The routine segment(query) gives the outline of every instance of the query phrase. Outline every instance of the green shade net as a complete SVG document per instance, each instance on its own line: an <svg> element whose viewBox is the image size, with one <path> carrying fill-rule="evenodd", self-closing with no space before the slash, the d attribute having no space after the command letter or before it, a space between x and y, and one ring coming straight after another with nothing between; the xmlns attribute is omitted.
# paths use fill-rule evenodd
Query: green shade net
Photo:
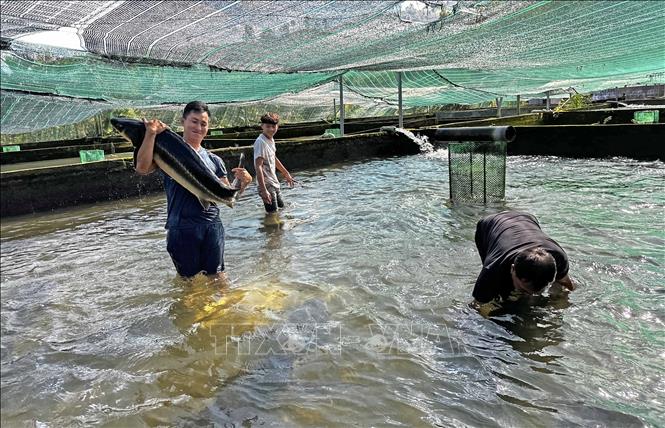
<svg viewBox="0 0 665 428"><path fill-rule="evenodd" d="M211 103L252 101L269 99L284 93L297 92L330 80L335 75L331 73L302 73L298 74L274 73L229 72L198 65L183 67L157 66L109 61L89 55L69 58L65 61L59 60L47 63L28 60L9 52L2 56L2 68L7 71L3 77L2 90L27 91L37 93L51 93L72 97L106 101L117 104L140 105L153 105L171 103L186 103L194 99L203 99Z"/></svg>
<svg viewBox="0 0 665 428"><path fill-rule="evenodd" d="M1 92L0 97L2 108L2 132L11 134L28 132L79 122L98 114L109 107L103 103L74 99L68 99L60 97L40 96L21 94L17 95L10 92Z"/></svg>
<svg viewBox="0 0 665 428"><path fill-rule="evenodd" d="M582 92L629 85L665 84L665 1L194 1L28 1L2 0L0 15L3 48L1 62L2 134L9 134L82 120L76 106L69 112L62 104L100 103L88 112L130 107L158 108L198 99L228 106L259 102L282 110L301 105L318 109L320 116L331 109L335 80L342 73L348 100L357 110L394 112L397 101L397 71L402 72L403 103L406 108L487 102L501 96L541 97L545 92L560 93L573 89ZM36 31L54 31L71 35L82 51L51 48L27 43ZM34 104L38 96L44 96L42 103L55 103L47 119ZM6 113L10 101L13 112L37 112L37 116Z"/></svg>

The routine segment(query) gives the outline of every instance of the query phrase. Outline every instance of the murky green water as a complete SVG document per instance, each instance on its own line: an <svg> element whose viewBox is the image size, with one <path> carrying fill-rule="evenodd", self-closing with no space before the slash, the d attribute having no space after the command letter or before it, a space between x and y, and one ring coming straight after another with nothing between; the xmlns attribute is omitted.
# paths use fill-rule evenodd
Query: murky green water
<svg viewBox="0 0 665 428"><path fill-rule="evenodd" d="M2 222L2 426L167 426L657 426L665 424L665 188L665 165L661 162L512 157L508 161L507 203L493 208L446 206L448 174L444 151L433 155L375 160L296 174L305 186L284 192L289 204L280 227L265 225L258 197L252 195L233 210L224 208L227 268L234 285L221 292L199 280L189 286L178 281L165 249L165 203L163 195ZM538 216L544 229L569 252L572 278L581 286L568 297L545 297L511 315L485 319L467 306L480 261L472 241L476 222L484 214L507 208L528 210Z"/></svg>

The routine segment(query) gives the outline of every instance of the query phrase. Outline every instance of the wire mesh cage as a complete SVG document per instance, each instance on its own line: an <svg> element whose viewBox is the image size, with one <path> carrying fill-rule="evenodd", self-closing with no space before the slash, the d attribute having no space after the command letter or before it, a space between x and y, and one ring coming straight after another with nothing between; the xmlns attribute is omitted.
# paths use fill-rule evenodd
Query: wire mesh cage
<svg viewBox="0 0 665 428"><path fill-rule="evenodd" d="M449 147L449 172L450 200L455 203L485 203L502 201L505 197L506 156L507 148L507 142L450 142Z"/></svg>

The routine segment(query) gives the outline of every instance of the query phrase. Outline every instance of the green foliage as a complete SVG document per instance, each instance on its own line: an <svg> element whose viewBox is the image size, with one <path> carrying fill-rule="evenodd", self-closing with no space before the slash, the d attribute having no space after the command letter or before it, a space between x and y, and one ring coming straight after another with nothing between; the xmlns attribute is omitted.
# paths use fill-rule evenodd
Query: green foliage
<svg viewBox="0 0 665 428"><path fill-rule="evenodd" d="M122 109L117 109L113 110L112 115L115 116L125 117L135 119L141 119L144 115L144 113L137 109L133 108L120 108Z"/></svg>
<svg viewBox="0 0 665 428"><path fill-rule="evenodd" d="M556 112L568 111L588 108L592 105L591 98L591 94L580 94L578 93L573 95L567 100L560 103L554 110Z"/></svg>

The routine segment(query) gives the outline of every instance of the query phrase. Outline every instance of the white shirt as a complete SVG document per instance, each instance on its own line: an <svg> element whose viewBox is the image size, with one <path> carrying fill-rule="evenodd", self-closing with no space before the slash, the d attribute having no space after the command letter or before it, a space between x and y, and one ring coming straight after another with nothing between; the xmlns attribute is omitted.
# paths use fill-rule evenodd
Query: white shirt
<svg viewBox="0 0 665 428"><path fill-rule="evenodd" d="M273 189L278 190L280 189L280 184L276 174L276 149L274 140L267 138L264 134L260 134L254 144L254 162L259 157L263 158L263 164L262 168L266 189L269 190Z"/></svg>

